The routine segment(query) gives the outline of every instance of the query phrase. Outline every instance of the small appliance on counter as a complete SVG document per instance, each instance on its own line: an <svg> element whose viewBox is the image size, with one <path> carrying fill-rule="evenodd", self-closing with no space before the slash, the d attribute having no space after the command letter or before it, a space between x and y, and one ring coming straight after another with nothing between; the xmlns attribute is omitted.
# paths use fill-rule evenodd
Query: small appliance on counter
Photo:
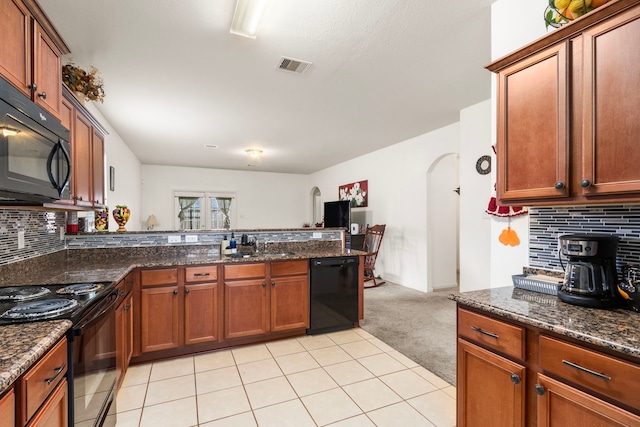
<svg viewBox="0 0 640 427"><path fill-rule="evenodd" d="M624 300L623 304L623 308L635 311L640 313L640 265L635 265L627 264L622 267L622 278L618 284L618 291Z"/></svg>
<svg viewBox="0 0 640 427"><path fill-rule="evenodd" d="M621 298L617 289L618 281L616 267L616 256L619 237L610 235L594 234L572 234L559 236L559 241L561 254L568 257L563 284L558 291L558 296L562 301L572 304L595 308L609 308L621 306Z"/></svg>

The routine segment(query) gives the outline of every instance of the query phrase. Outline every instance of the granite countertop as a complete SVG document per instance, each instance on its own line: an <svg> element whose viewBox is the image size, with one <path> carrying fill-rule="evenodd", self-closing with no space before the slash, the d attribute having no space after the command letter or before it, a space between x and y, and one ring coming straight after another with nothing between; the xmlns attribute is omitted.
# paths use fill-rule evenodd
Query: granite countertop
<svg viewBox="0 0 640 427"><path fill-rule="evenodd" d="M611 310L586 308L564 303L555 296L530 291L510 286L506 287L452 294L450 298L462 305L478 309L540 328L629 355L640 359L640 314L622 309Z"/></svg>
<svg viewBox="0 0 640 427"><path fill-rule="evenodd" d="M25 372L63 336L72 324L70 320L55 320L57 321L34 322L30 323L4 326L0 327L0 340L2 344L0 351L0 395Z"/></svg>

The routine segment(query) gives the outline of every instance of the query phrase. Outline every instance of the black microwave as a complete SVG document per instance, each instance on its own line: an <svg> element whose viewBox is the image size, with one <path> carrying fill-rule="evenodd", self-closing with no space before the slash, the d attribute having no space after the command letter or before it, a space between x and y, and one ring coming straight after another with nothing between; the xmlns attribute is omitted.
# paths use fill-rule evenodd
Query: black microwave
<svg viewBox="0 0 640 427"><path fill-rule="evenodd" d="M30 100L5 80L0 79L0 205L37 205L70 198L69 184L71 171L69 132L58 120Z"/></svg>

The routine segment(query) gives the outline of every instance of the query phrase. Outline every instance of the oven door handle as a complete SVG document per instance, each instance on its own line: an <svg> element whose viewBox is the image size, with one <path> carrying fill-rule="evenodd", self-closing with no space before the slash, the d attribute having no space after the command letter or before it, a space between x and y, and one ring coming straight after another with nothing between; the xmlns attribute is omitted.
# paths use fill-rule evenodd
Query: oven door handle
<svg viewBox="0 0 640 427"><path fill-rule="evenodd" d="M91 315L88 319L81 321L82 322L73 328L75 336L81 335L83 330L91 324L94 323L104 316L107 312L114 308L120 299L118 295L118 291L114 289L106 298L110 298L110 300L105 307L101 309L99 308L94 309L93 311L98 311L97 314Z"/></svg>

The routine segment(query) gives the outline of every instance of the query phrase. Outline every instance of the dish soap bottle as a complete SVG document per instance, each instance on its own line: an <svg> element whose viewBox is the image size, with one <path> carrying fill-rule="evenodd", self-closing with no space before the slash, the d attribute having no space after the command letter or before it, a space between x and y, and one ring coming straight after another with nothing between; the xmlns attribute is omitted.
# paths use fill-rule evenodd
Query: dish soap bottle
<svg viewBox="0 0 640 427"><path fill-rule="evenodd" d="M229 247L230 243L225 234L221 243L220 253L223 255L226 255L230 253L230 251Z"/></svg>
<svg viewBox="0 0 640 427"><path fill-rule="evenodd" d="M229 245L229 246L231 250L231 254L233 254L237 253L237 244L235 238L234 233L232 233L231 238Z"/></svg>

